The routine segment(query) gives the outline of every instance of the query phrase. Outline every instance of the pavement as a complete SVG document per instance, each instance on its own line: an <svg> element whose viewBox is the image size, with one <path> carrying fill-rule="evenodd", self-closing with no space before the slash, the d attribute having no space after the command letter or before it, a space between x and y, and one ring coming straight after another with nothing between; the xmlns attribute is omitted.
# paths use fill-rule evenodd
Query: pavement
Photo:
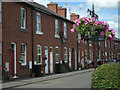
<svg viewBox="0 0 120 90"><path fill-rule="evenodd" d="M75 71L67 73L56 74L43 76L44 77L38 77L27 79L21 80L17 80L9 82L3 83L2 86L3 89L13 88L27 85L32 84L34 84L40 82L47 81L60 78L65 77L71 76L84 73L89 72L90 72L94 71L93 67L92 69L81 70L79 71Z"/></svg>

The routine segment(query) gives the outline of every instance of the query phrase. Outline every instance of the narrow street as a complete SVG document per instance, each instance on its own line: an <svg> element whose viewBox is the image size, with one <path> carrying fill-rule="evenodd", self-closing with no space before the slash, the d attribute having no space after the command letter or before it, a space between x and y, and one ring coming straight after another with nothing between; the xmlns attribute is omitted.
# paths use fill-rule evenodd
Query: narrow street
<svg viewBox="0 0 120 90"><path fill-rule="evenodd" d="M88 72L80 74L79 74L67 77L65 77L57 79L46 81L36 83L28 85L16 87L17 88L90 88L91 78L91 76L93 72Z"/></svg>

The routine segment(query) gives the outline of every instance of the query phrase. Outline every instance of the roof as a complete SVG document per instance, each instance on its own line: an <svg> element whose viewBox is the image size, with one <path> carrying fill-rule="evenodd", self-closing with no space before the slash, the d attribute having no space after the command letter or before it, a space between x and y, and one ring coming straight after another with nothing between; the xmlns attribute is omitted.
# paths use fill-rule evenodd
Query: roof
<svg viewBox="0 0 120 90"><path fill-rule="evenodd" d="M35 2L24 2L28 4L29 4L29 5L34 7L36 9L42 12L47 13L47 14L56 16L60 18L68 21L72 23L74 23L74 22L68 19L67 19L64 17L52 11L43 5L39 4Z"/></svg>
<svg viewBox="0 0 120 90"><path fill-rule="evenodd" d="M114 41L120 42L120 39L116 37L115 36Z"/></svg>

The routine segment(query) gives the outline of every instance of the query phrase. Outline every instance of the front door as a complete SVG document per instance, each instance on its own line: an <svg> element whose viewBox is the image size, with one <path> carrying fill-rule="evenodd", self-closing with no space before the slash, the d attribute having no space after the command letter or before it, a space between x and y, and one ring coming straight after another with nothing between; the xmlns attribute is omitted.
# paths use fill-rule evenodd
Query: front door
<svg viewBox="0 0 120 90"><path fill-rule="evenodd" d="M75 70L77 70L77 58L76 49L75 52Z"/></svg>
<svg viewBox="0 0 120 90"><path fill-rule="evenodd" d="M11 45L11 47L12 51L11 49L12 53L12 64L11 62L12 70L12 74L13 78L17 78L16 75L16 43L12 42Z"/></svg>
<svg viewBox="0 0 120 90"><path fill-rule="evenodd" d="M69 47L69 65L71 68L71 49Z"/></svg>
<svg viewBox="0 0 120 90"><path fill-rule="evenodd" d="M54 48L50 47L50 73L53 73L53 49Z"/></svg>
<svg viewBox="0 0 120 90"><path fill-rule="evenodd" d="M47 59L45 61L46 66L45 67L45 74L48 74L48 48L49 47L45 46L45 56Z"/></svg>

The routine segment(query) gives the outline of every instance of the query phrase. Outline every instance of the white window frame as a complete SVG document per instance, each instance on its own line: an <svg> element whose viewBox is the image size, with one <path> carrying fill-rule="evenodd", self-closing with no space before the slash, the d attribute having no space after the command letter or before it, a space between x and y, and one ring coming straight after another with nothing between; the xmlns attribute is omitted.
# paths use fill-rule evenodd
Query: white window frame
<svg viewBox="0 0 120 90"><path fill-rule="evenodd" d="M101 51L99 51L99 58L101 61Z"/></svg>
<svg viewBox="0 0 120 90"><path fill-rule="evenodd" d="M2 2L0 0L0 24L2 21Z"/></svg>
<svg viewBox="0 0 120 90"><path fill-rule="evenodd" d="M87 50L85 50L85 56L85 61L87 61L87 57L89 56L86 56L87 54Z"/></svg>
<svg viewBox="0 0 120 90"><path fill-rule="evenodd" d="M64 37L67 38L67 25L65 21L64 24Z"/></svg>
<svg viewBox="0 0 120 90"><path fill-rule="evenodd" d="M89 46L92 46L91 41L89 41Z"/></svg>
<svg viewBox="0 0 120 90"><path fill-rule="evenodd" d="M66 64L67 62L69 61L65 60L65 56L66 56L68 60L67 53L67 47L64 47L64 58ZM66 53L65 54L65 52L66 52Z"/></svg>
<svg viewBox="0 0 120 90"><path fill-rule="evenodd" d="M41 14L40 13L36 13L36 34L43 35L43 32L41 30ZM37 30L38 28L38 23L39 25L39 30ZM40 16L39 20L38 21L38 16Z"/></svg>
<svg viewBox="0 0 120 90"><path fill-rule="evenodd" d="M58 63L59 63L59 49L57 45L55 48L55 62ZM56 49L58 49L58 53L56 55ZM56 61L56 56L58 56L58 61Z"/></svg>
<svg viewBox="0 0 120 90"><path fill-rule="evenodd" d="M26 29L26 9L22 7L21 8L21 29ZM24 19L22 16L24 15L22 13L24 9L25 10L25 14L24 17L25 15ZM22 28L22 18L24 20L24 24Z"/></svg>
<svg viewBox="0 0 120 90"><path fill-rule="evenodd" d="M90 60L92 60L92 52L93 51L89 50L90 56Z"/></svg>
<svg viewBox="0 0 120 90"><path fill-rule="evenodd" d="M37 58L38 64L43 64L42 63L42 46L38 44L37 47ZM39 63L38 56L41 56L40 61L41 59L40 63ZM38 52L38 47L40 50L39 54Z"/></svg>
<svg viewBox="0 0 120 90"><path fill-rule="evenodd" d="M108 43L109 49L110 47L110 40Z"/></svg>
<svg viewBox="0 0 120 90"><path fill-rule="evenodd" d="M58 28L59 24L58 26L58 21L59 20L55 19L55 38L60 38L59 33L59 26ZM56 30L58 30L58 33L56 33Z"/></svg>
<svg viewBox="0 0 120 90"><path fill-rule="evenodd" d="M24 55L25 55L25 59L24 64L22 61L21 65L27 65L26 61L27 63L27 56L26 58L27 54L27 47L25 43L21 43L21 57L23 60L22 56L23 53ZM22 45L25 45L25 51L26 52L22 53Z"/></svg>
<svg viewBox="0 0 120 90"><path fill-rule="evenodd" d="M100 43L101 45L100 40L98 43L98 44L100 48Z"/></svg>
<svg viewBox="0 0 120 90"><path fill-rule="evenodd" d="M78 43L80 43L80 36L81 36L78 32Z"/></svg>

